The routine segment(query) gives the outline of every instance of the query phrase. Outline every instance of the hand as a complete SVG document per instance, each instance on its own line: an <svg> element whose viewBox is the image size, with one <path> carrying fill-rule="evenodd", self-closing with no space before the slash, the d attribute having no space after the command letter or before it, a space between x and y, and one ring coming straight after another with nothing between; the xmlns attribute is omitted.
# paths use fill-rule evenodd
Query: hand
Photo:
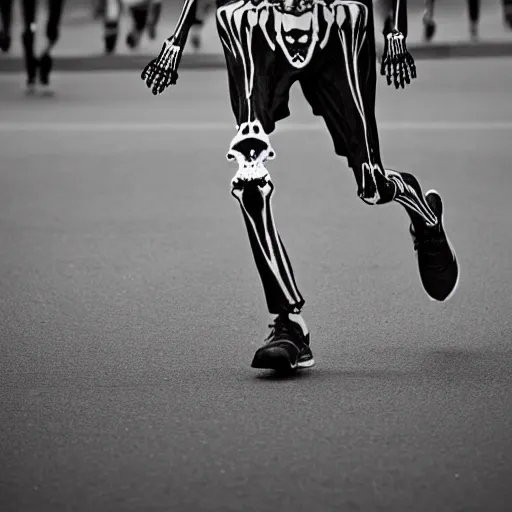
<svg viewBox="0 0 512 512"><path fill-rule="evenodd" d="M383 56L381 62L381 75L385 75L389 86L393 83L397 89L400 87L404 88L406 84L410 84L411 79L417 78L416 66L412 57L407 49L404 35L397 30L392 30L385 38L385 44Z"/></svg>
<svg viewBox="0 0 512 512"><path fill-rule="evenodd" d="M177 70L180 62L183 50L175 41L173 37L165 41L161 51L157 59L152 60L144 69L141 75L142 80L146 83L147 87L151 89L154 95L161 94L168 86L176 84L178 78L178 74Z"/></svg>

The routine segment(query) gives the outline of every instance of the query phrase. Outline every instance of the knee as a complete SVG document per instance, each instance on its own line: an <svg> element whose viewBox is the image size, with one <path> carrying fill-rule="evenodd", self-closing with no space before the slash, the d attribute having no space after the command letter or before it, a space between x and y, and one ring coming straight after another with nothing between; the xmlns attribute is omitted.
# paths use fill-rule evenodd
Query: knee
<svg viewBox="0 0 512 512"><path fill-rule="evenodd" d="M268 134L264 129L260 121L256 120L240 124L237 134L231 143L230 148L226 156L229 161L243 161L246 163L267 160L275 159L275 153L270 143L270 139Z"/></svg>
<svg viewBox="0 0 512 512"><path fill-rule="evenodd" d="M255 208L260 209L266 200L269 200L274 190L274 186L268 175L262 177L245 179L243 178L234 177L231 183L231 195L239 201L241 205L250 210Z"/></svg>

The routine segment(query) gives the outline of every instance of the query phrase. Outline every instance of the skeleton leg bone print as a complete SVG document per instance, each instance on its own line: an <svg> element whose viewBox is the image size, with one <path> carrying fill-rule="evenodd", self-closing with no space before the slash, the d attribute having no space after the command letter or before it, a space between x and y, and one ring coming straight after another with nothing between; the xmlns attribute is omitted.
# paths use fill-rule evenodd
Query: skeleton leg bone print
<svg viewBox="0 0 512 512"><path fill-rule="evenodd" d="M273 314L294 313L299 313L305 302L296 284L293 270L284 246L275 224L271 203L274 187L269 175L259 179L253 179L249 181L240 181L234 184L232 190L232 195L238 200L247 229L253 255L262 282L269 313Z"/></svg>

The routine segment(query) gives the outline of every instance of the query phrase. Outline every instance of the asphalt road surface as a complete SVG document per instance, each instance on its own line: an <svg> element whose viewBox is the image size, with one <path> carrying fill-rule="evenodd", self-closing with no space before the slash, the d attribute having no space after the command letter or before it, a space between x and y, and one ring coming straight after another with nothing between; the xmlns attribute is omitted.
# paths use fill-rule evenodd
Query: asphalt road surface
<svg viewBox="0 0 512 512"><path fill-rule="evenodd" d="M134 73L61 74L55 77L56 97L22 97L18 75L0 75L0 511L5 512L142 512L163 511L276 512L509 512L512 502L512 183L511 166L512 116L510 60L421 62L418 81L400 93L379 83L378 100L382 153L386 166L415 173L426 189L435 188L444 196L446 228L461 260L461 282L457 293L449 303L429 302L420 285L405 212L397 204L369 207L357 199L355 181L345 162L335 156L327 133L296 90L292 96L292 115L272 138L278 157L268 165L276 186L274 212L303 293L317 366L286 380L249 368L252 355L267 333L265 304L239 208L228 187L235 168L224 159L234 129L223 71L184 71L175 89L155 99Z"/></svg>

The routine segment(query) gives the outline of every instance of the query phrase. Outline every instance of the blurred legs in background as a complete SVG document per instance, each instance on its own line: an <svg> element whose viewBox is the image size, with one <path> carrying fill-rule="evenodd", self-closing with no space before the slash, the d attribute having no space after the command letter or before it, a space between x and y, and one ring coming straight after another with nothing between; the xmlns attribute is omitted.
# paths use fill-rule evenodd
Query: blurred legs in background
<svg viewBox="0 0 512 512"><path fill-rule="evenodd" d="M193 47L196 51L200 49L202 45L202 33L207 19L209 15L213 15L215 10L215 4L214 0L197 0L192 7L194 18L190 31L191 36L190 40Z"/></svg>
<svg viewBox="0 0 512 512"><path fill-rule="evenodd" d="M115 51L119 32L119 24L122 8L121 0L103 0L103 12L104 34L105 53L109 54Z"/></svg>
<svg viewBox="0 0 512 512"><path fill-rule="evenodd" d="M504 22L505 26L509 29L512 29L512 0L502 0L503 2L503 14Z"/></svg>
<svg viewBox="0 0 512 512"><path fill-rule="evenodd" d="M468 0L469 27L471 39L474 41L478 41L478 27L480 16L480 0Z"/></svg>
<svg viewBox="0 0 512 512"><path fill-rule="evenodd" d="M150 39L155 39L157 25L161 15L162 1L160 0L145 0L145 1L133 3L129 8L133 24L132 28L127 36L126 43L132 49L137 47L144 32L146 30Z"/></svg>
<svg viewBox="0 0 512 512"><path fill-rule="evenodd" d="M42 88L43 92L49 92L50 79L53 63L51 52L59 38L59 30L64 0L47 0L48 19L47 20L45 33L47 41L41 56L38 59L35 54L35 39L37 28L37 16L38 0L22 0L21 4L22 20L22 41L26 73L27 77L27 93L34 93L37 77Z"/></svg>
<svg viewBox="0 0 512 512"><path fill-rule="evenodd" d="M11 43L11 34L12 12L13 0L0 0L0 48L2 52L6 53L9 51Z"/></svg>
<svg viewBox="0 0 512 512"><path fill-rule="evenodd" d="M133 49L137 48L144 32L146 30L150 39L155 39L158 23L160 19L162 7L162 0L102 0L105 2L104 15L104 31L105 49L106 53L113 53L116 47L119 33L119 24L124 6L128 9L132 22L132 27L126 37L126 43L129 48Z"/></svg>
<svg viewBox="0 0 512 512"><path fill-rule="evenodd" d="M104 19L105 14L106 4L105 0L92 0L92 16L94 20L97 20Z"/></svg>
<svg viewBox="0 0 512 512"><path fill-rule="evenodd" d="M133 49L138 47L139 43L147 24L149 7L150 1L144 1L142 2L138 2L128 6L132 21L132 27L126 37L126 43L129 48Z"/></svg>
<svg viewBox="0 0 512 512"><path fill-rule="evenodd" d="M424 36L425 40L430 41L434 36L436 29L436 25L434 19L434 12L435 0L425 0L425 10L423 18L424 32ZM474 42L478 40L478 26L480 18L480 0L467 0L469 23L469 29L471 38ZM510 2L510 0L503 0L503 2Z"/></svg>
<svg viewBox="0 0 512 512"><path fill-rule="evenodd" d="M434 12L435 0L425 0L425 11L423 16L424 36L425 41L431 41L435 34L436 29L436 25L434 19Z"/></svg>

